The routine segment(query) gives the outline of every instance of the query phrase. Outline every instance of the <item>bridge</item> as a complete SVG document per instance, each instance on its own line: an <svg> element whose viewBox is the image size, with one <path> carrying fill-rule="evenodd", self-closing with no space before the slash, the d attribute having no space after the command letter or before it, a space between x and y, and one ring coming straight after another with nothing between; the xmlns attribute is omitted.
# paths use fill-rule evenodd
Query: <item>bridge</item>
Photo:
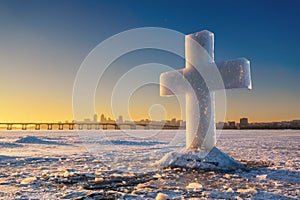
<svg viewBox="0 0 300 200"><path fill-rule="evenodd" d="M125 123L107 122L67 122L63 123L57 122L58 123L39 122L41 123L35 122L25 122L27 123L21 122L0 122L0 128L3 127L9 130L19 129L24 130L32 129L36 130L100 130L100 129L104 130L113 129L117 130L124 129L129 129L133 130L137 129L138 126L141 127L146 130L155 129L185 129L185 126L179 125L166 124L156 123L139 123L129 122ZM42 129L42 127L46 128Z"/></svg>

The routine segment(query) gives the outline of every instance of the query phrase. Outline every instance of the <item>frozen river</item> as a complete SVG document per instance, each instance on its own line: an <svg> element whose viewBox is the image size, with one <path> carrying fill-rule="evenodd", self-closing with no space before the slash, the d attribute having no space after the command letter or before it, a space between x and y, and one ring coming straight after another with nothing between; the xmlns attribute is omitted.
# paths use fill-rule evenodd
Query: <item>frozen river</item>
<svg viewBox="0 0 300 200"><path fill-rule="evenodd" d="M180 169L159 169L153 164L168 152L184 148L185 144L185 131L150 131L136 130L134 131L6 131L0 131L0 198L5 199L99 199L105 196L113 199L117 198L122 199L153 199L158 196L173 199L196 197L206 199L216 199L220 198L235 199L243 198L266 199L297 199L300 195L300 131L288 130L261 130L223 131L218 136L217 147L238 161L251 167L251 171L221 172L188 171Z"/></svg>

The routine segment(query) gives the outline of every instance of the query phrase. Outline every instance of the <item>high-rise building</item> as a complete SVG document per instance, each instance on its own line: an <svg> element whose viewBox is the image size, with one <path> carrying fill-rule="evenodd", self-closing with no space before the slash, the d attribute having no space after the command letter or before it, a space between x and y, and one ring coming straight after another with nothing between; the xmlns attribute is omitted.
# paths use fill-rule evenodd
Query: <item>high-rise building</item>
<svg viewBox="0 0 300 200"><path fill-rule="evenodd" d="M236 129L234 128L236 128L236 125L235 121L228 121L228 128Z"/></svg>
<svg viewBox="0 0 300 200"><path fill-rule="evenodd" d="M248 126L249 122L248 124L248 118L241 118L240 121L240 127L244 127Z"/></svg>
<svg viewBox="0 0 300 200"><path fill-rule="evenodd" d="M96 114L94 114L93 118L93 122L97 122L98 120L98 115Z"/></svg>
<svg viewBox="0 0 300 200"><path fill-rule="evenodd" d="M101 117L100 121L103 123L106 122L106 118L105 118L104 114L101 114L101 115L100 119Z"/></svg>
<svg viewBox="0 0 300 200"><path fill-rule="evenodd" d="M176 118L172 118L170 123L172 124L170 125L176 125Z"/></svg>
<svg viewBox="0 0 300 200"><path fill-rule="evenodd" d="M119 123L123 123L123 116L121 114L118 118L117 122Z"/></svg>

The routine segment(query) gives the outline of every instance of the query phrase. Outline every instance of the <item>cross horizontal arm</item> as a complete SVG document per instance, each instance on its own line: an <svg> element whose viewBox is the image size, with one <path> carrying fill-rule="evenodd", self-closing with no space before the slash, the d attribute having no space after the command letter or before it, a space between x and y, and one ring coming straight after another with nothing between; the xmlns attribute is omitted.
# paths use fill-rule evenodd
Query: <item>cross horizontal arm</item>
<svg viewBox="0 0 300 200"><path fill-rule="evenodd" d="M183 75L183 71L184 69L181 70L171 71L163 73L160 76L160 95L163 96L168 96L180 94L185 94L188 88L188 84Z"/></svg>
<svg viewBox="0 0 300 200"><path fill-rule="evenodd" d="M216 63L223 81L224 87L219 84L212 84L211 90L230 89L237 89L239 88L252 89L251 76L250 67L250 63L247 59L243 58L237 58L239 59L230 60L218 63ZM160 96L170 96L176 94L185 94L191 88L188 82L189 77L184 77L184 72L185 68L180 70L166 72L161 74L160 79ZM214 81L213 79L209 81Z"/></svg>
<svg viewBox="0 0 300 200"><path fill-rule="evenodd" d="M250 66L250 61L244 58L237 58L239 59L230 60L218 63L217 62L217 66L220 72L220 74L223 80L225 89L234 89L241 88L252 89L251 77ZM221 88L215 88L218 89L223 89Z"/></svg>

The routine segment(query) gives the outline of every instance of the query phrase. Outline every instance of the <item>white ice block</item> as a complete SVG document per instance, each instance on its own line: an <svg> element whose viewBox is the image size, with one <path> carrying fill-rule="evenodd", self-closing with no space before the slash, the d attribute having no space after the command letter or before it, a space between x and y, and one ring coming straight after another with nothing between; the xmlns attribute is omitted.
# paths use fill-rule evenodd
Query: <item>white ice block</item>
<svg viewBox="0 0 300 200"><path fill-rule="evenodd" d="M252 89L250 70L250 62L244 58L235 59L215 64L214 59L214 34L206 30L185 36L186 65L184 69L168 72L161 74L160 79L161 86L160 89L160 94L163 96L186 94L186 149L200 149L209 151L215 146L216 142L215 113L214 105L215 103L214 90L243 88Z"/></svg>

